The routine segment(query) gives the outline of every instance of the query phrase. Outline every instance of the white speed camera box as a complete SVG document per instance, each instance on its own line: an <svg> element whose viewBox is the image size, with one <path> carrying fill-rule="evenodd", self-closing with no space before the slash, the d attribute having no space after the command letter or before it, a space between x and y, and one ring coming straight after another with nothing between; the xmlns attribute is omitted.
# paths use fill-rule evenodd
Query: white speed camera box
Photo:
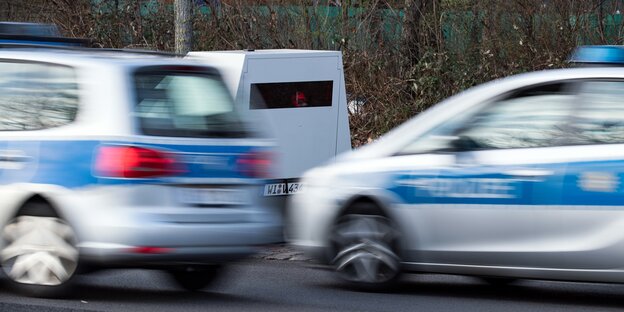
<svg viewBox="0 0 624 312"><path fill-rule="evenodd" d="M351 149L344 77L341 51L292 50L276 50L192 52L188 56L219 69L241 112L251 118L267 120L270 127L270 134L276 138L278 146L276 181L265 187L265 195L286 195L296 192L300 186L297 181L304 171L329 160L338 154Z"/></svg>

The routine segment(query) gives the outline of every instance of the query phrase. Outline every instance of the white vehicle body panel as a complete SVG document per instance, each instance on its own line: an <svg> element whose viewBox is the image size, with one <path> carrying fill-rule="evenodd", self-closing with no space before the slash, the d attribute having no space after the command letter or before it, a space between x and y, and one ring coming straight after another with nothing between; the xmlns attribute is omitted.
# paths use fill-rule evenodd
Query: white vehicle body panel
<svg viewBox="0 0 624 312"><path fill-rule="evenodd" d="M276 159L278 164L275 178L280 179L299 178L304 171L328 161L337 155L351 149L344 78L341 53L336 51L280 50L259 50L255 51L235 51L191 52L190 57L220 70L240 110L250 118L256 120L267 120L270 125L268 135L275 137L279 147ZM250 109L251 84L257 83L323 81L333 81L332 106L326 107L285 108L277 109Z"/></svg>
<svg viewBox="0 0 624 312"><path fill-rule="evenodd" d="M374 200L399 227L405 268L412 271L588 281L624 282L624 230L624 202L612 205L556 205L525 204L537 196L551 196L555 201L575 195L563 192L563 187L576 187L575 182L563 181L563 174L578 174L569 170L583 170L619 173L620 169L606 163L624 159L623 145L569 146L448 153L429 153L413 155L394 156L403 146L452 117L489 102L519 88L557 81L572 81L586 79L624 79L624 68L579 68L562 70L554 70L520 75L482 85L450 98L402 125L372 144L342 156L335 163L309 170L304 176L303 183L308 186L305 191L292 197L288 235L293 244L310 251L322 258L328 255L330 228L344 208L354 199L364 197ZM503 201L507 197L500 185L491 186L489 194L475 192L474 196L480 198L500 196L502 204L427 203L407 202L396 193L396 184L421 186L429 179L435 181L459 177L472 169L476 170L469 179L485 179L478 175L493 172L501 175L505 183L529 183L532 192ZM612 192L617 185L603 179L582 186L602 197L605 192ZM445 198L455 197L451 189L443 189ZM569 164L580 164L588 167L573 169ZM591 162L604 162L592 167ZM545 182L550 188L542 189Z"/></svg>
<svg viewBox="0 0 624 312"><path fill-rule="evenodd" d="M215 138L167 137L143 135L139 132L134 110L136 102L132 74L135 69L150 66L181 65L202 66L198 63L178 58L126 53L36 48L12 48L0 50L0 62L30 62L66 66L74 69L78 86L79 107L75 120L65 125L40 130L24 131L0 131L0 187L0 225L4 226L14 217L24 203L35 196L44 198L76 231L81 256L100 265L122 265L143 267L149 264L172 264L176 261L222 261L239 258L255 251L257 245L281 240L281 219L275 212L255 200L244 207L215 209L191 207L182 205L175 186L185 185L199 188L225 185L247 190L254 195L259 182L248 178L199 176L187 177L166 177L156 183L123 183L106 185L91 171L96 157L87 155L82 161L68 164L66 158L75 153L94 154L98 144L128 144L158 148L183 147L189 150L207 147L228 149L242 146L271 148L274 144L271 140L249 137L229 139ZM71 168L61 173L73 176L73 171L96 179L78 186L68 186L38 181L59 173L56 166L62 162ZM168 246L176 250L173 255L134 255L129 249L137 246ZM19 165L5 160L5 156L23 156L27 161ZM50 143L62 143L75 149L43 149ZM209 160L213 156L200 150L195 153ZM79 150L84 142L90 142L87 150Z"/></svg>

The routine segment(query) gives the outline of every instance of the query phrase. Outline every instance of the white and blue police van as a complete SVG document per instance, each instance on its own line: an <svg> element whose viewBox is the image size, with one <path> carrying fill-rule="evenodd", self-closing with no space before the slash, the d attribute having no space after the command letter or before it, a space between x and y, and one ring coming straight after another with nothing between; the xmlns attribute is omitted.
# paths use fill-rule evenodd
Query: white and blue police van
<svg viewBox="0 0 624 312"><path fill-rule="evenodd" d="M342 55L340 51L282 49L254 50L249 49L236 51L215 51L189 52L188 57L219 69L242 115L251 120L261 120L262 129L257 129L267 136L275 138L278 147L274 155L276 164L272 177L264 187L264 194L272 204L284 209L286 198L306 187L299 181L304 171L333 160L337 155L351 150L351 145Z"/></svg>
<svg viewBox="0 0 624 312"><path fill-rule="evenodd" d="M469 89L438 104L395 129L375 142L343 156L332 163L312 169L303 175L304 191L293 196L288 232L291 242L332 267L338 277L357 287L384 288L396 281L401 272L473 275L497 284L510 283L518 279L536 279L624 283L624 77L624 46L590 46L579 48L570 61L583 66L526 73L494 81Z"/></svg>
<svg viewBox="0 0 624 312"><path fill-rule="evenodd" d="M280 216L262 203L263 181L271 171L274 143L257 135L243 119L216 69L177 57L152 52L107 50L78 47L79 41L55 37L48 32L37 33L37 24L0 24L0 204L0 264L12 285L34 295L50 295L64 289L77 273L100 268L153 268L167 271L178 284L186 289L200 289L214 279L222 265L255 252L259 246L282 240ZM26 35L14 29L30 30Z"/></svg>

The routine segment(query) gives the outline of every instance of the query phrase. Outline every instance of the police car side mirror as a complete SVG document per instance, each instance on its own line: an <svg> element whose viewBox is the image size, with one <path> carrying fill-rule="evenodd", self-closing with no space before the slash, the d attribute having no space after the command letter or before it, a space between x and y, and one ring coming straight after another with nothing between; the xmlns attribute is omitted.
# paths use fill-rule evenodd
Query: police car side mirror
<svg viewBox="0 0 624 312"><path fill-rule="evenodd" d="M473 140L467 137L463 136L433 135L428 137L417 145L410 145L393 155L397 156L428 153L441 154L452 153L477 149L481 147Z"/></svg>
<svg viewBox="0 0 624 312"><path fill-rule="evenodd" d="M435 135L430 138L429 143L433 148L430 149L431 152L436 153L451 153L461 151L465 149L465 144L462 138L458 136L440 135Z"/></svg>
<svg viewBox="0 0 624 312"><path fill-rule="evenodd" d="M467 136L459 135L461 136L455 136L453 140L450 142L450 146L452 151L457 152L470 151L480 149L480 145L475 141L471 138Z"/></svg>

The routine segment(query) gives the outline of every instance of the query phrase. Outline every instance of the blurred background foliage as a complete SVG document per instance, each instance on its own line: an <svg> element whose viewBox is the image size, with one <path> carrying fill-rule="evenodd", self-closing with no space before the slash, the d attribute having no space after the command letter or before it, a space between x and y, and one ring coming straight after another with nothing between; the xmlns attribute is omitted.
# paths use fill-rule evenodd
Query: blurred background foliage
<svg viewBox="0 0 624 312"><path fill-rule="evenodd" d="M353 146L365 144L421 111L447 97L479 83L522 72L567 66L566 59L572 49L579 44L621 44L624 39L623 0L298 0L194 0L193 50L204 50L288 48L341 50L343 54L348 98L351 105L350 121ZM93 38L97 46L143 48L174 51L173 0L5 0L0 3L0 20L57 23L67 36Z"/></svg>

